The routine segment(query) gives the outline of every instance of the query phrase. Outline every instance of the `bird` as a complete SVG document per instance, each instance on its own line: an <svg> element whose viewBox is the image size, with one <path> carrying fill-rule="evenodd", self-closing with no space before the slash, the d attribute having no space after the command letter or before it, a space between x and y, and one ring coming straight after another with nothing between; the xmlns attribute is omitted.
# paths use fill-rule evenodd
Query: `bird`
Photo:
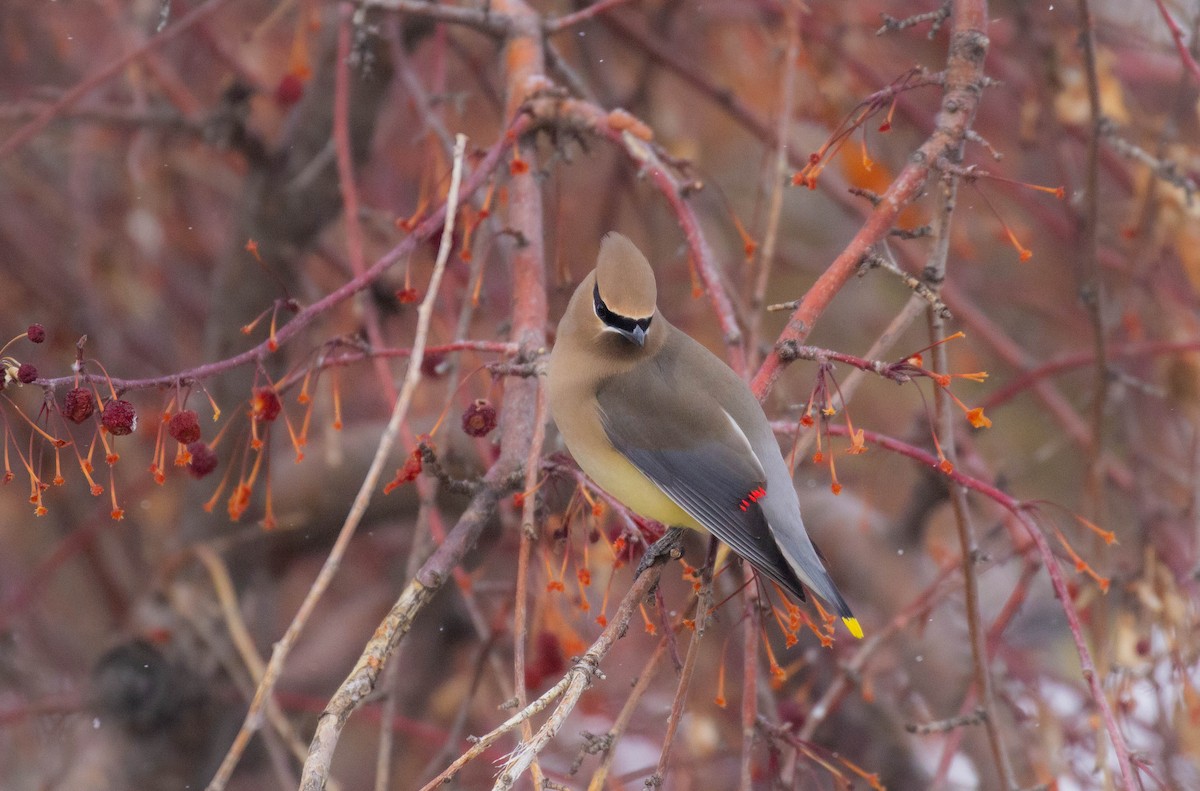
<svg viewBox="0 0 1200 791"><path fill-rule="evenodd" d="M648 550L638 573L678 545L683 528L711 533L762 574L802 601L807 588L831 606L854 637L862 639L862 628L836 586L805 529L792 476L761 405L743 379L711 351L672 324L658 311L656 277L646 257L626 236L610 231L601 241L596 267L578 284L561 319L546 368L548 406L565 444L582 471L598 486L635 513L670 527L661 540Z"/></svg>

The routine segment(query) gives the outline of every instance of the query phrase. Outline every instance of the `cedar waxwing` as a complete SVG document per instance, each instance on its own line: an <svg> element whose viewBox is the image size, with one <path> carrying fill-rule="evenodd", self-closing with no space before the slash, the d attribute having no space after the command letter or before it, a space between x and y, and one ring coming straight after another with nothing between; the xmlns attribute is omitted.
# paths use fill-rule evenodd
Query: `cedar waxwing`
<svg viewBox="0 0 1200 791"><path fill-rule="evenodd" d="M834 607L851 633L860 639L863 632L826 570L805 529L791 475L762 408L745 382L709 350L669 323L657 310L655 276L645 257L628 238L614 232L603 238L596 268L577 286L561 321L548 366L549 408L566 444L582 470L602 488L638 514L670 526L710 531L759 571L802 600L805 586ZM679 538L675 529L663 541Z"/></svg>

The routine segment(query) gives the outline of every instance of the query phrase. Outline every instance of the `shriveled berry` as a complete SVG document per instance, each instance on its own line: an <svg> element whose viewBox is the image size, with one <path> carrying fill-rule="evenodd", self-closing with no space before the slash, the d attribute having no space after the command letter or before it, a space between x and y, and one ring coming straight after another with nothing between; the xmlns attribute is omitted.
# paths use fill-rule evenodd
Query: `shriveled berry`
<svg viewBox="0 0 1200 791"><path fill-rule="evenodd" d="M120 399L113 399L106 403L102 412L101 419L102 424L113 436L122 436L130 434L136 429L137 417L134 407L130 402Z"/></svg>
<svg viewBox="0 0 1200 791"><path fill-rule="evenodd" d="M24 384L29 384L35 381L38 377L38 372L35 366L29 363L24 363L19 366L17 377L18 381Z"/></svg>
<svg viewBox="0 0 1200 791"><path fill-rule="evenodd" d="M66 393L63 404L62 413L66 418L76 423L81 423L91 417L95 409L95 402L89 389L78 387L70 390Z"/></svg>
<svg viewBox="0 0 1200 791"><path fill-rule="evenodd" d="M171 437L180 443L187 445L197 442L200 438L201 432L196 412L192 410L183 410L171 416L168 425L168 431Z"/></svg>
<svg viewBox="0 0 1200 791"><path fill-rule="evenodd" d="M218 465L218 458L216 452L205 443L201 441L195 441L186 446L191 458L187 466L189 473L198 479L206 476L213 472Z"/></svg>
<svg viewBox="0 0 1200 791"><path fill-rule="evenodd" d="M254 388L251 404L252 415L255 420L266 422L274 421L279 415L282 409L282 403L273 388L267 387Z"/></svg>
<svg viewBox="0 0 1200 791"><path fill-rule="evenodd" d="M46 337L46 332L43 325L35 323L30 325L27 330L27 336L30 341L34 343L43 343Z"/></svg>
<svg viewBox="0 0 1200 791"><path fill-rule="evenodd" d="M484 437L497 427L497 410L487 399L476 399L464 412L462 418L462 430L471 437Z"/></svg>

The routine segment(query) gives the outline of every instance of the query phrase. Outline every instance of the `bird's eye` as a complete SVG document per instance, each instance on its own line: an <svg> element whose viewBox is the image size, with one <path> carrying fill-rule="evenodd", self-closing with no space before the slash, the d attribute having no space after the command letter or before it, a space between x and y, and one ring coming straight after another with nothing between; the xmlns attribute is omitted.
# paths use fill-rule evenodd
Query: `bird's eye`
<svg viewBox="0 0 1200 791"><path fill-rule="evenodd" d="M604 324L625 334L633 333L639 326L644 333L649 327L653 317L648 317L637 320L620 315L609 309L601 297L597 282L593 289L594 310L597 316Z"/></svg>

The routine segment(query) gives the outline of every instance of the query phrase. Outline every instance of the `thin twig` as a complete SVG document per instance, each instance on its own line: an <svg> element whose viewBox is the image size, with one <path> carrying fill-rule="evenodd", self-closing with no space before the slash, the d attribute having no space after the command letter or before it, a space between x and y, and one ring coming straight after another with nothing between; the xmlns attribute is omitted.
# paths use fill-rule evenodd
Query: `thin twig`
<svg viewBox="0 0 1200 791"><path fill-rule="evenodd" d="M369 503L408 409L421 375L420 364L432 314L433 305L449 248L450 230L444 227L442 248L439 252L440 267L435 267L426 296L418 311L418 325L409 366L402 389L368 470L337 538L318 575L285 633L276 644L243 724L212 781L207 786L208 791L222 791L258 725L259 716L283 668L283 664L321 597L339 568L342 559ZM445 218L446 225L452 224L460 185L465 137L460 137ZM322 788L328 775L327 765L319 783ZM309 768L306 761L305 775Z"/></svg>
<svg viewBox="0 0 1200 791"><path fill-rule="evenodd" d="M643 573L634 583L623 599L609 624L586 652L551 691L561 691L561 699L556 709L530 741L522 743L509 757L501 771L494 787L498 791L510 788L529 766L535 757L555 736L583 693L595 678L605 678L599 669L600 663L618 639L624 636L635 609L659 580L663 566L657 565ZM445 773L422 790L429 791L454 774Z"/></svg>
<svg viewBox="0 0 1200 791"><path fill-rule="evenodd" d="M774 261L788 167L789 139L792 119L797 67L800 45L799 9L784 8L788 42L783 61L783 77L780 88L777 139L773 166L769 171L770 193L766 227L751 298L747 332L749 368L759 364L759 345L766 291Z"/></svg>
<svg viewBox="0 0 1200 791"><path fill-rule="evenodd" d="M706 561L701 572L702 580L693 620L693 633L680 675L668 720L660 754L654 774L644 782L646 789L662 787L666 781L669 760L677 729L682 717L691 681L699 651L700 641L704 634L711 604L713 568L718 544L716 537L710 537Z"/></svg>
<svg viewBox="0 0 1200 791"><path fill-rule="evenodd" d="M1176 49L1185 68L1196 80L1200 83L1200 65L1192 54L1184 40L1185 35L1182 29L1172 16L1166 6L1164 0L1155 0L1156 5L1170 32Z"/></svg>
<svg viewBox="0 0 1200 791"><path fill-rule="evenodd" d="M996 717L996 709L981 612L978 573L979 547L965 489L960 486L950 486L950 497L959 544L965 593L964 609L968 625L975 688L978 692L989 745L1002 789L1016 788L1015 776ZM945 281L959 176L945 172L938 196L938 208L934 222L934 246L925 268L925 280L934 292ZM952 465L959 465L956 426L958 415L945 388L934 388L935 414L943 452ZM950 373L946 343L946 316L931 306L927 313L934 372L942 374ZM947 152L947 157L955 166L961 161L966 139Z"/></svg>
<svg viewBox="0 0 1200 791"><path fill-rule="evenodd" d="M665 635L659 642L637 679L619 714L605 735L607 742L600 762L589 781L587 791L602 791L606 786L609 773L616 754L616 746L629 724L638 705L648 688L661 661L666 655L667 639Z"/></svg>

